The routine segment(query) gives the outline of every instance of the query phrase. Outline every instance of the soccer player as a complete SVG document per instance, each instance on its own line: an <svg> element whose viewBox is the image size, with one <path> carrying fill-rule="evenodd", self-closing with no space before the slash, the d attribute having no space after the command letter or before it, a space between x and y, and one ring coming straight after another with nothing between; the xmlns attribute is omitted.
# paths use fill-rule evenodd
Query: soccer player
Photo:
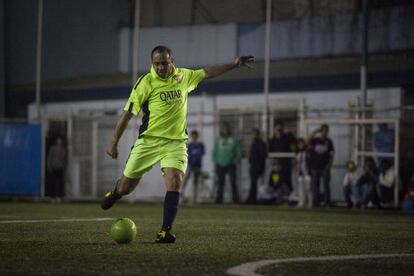
<svg viewBox="0 0 414 276"><path fill-rule="evenodd" d="M165 46L157 46L152 50L151 55L152 64L150 72L140 77L134 86L122 114L117 122L112 141L105 152L112 158L118 158L118 143L129 121L133 115L137 116L142 109L143 114L142 123L139 129L139 136L132 149L122 176L116 183L113 191L106 194L101 204L103 210L109 209L117 200L133 191L144 174L150 170L159 161L166 186L166 193L164 201L163 223L161 229L156 238L155 243L175 243L175 236L170 232L178 210L179 198L179 193L187 166L187 144L186 123L187 99L189 93L203 80L213 78L230 70L246 66L250 68L249 63L254 61L254 56L243 56L235 58L233 62L197 70L193 70L182 68L175 68L171 49Z"/></svg>

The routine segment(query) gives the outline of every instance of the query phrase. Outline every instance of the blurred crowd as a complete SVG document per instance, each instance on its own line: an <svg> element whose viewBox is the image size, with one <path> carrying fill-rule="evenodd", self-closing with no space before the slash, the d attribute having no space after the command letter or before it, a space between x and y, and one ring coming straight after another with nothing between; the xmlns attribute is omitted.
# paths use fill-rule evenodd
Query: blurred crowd
<svg viewBox="0 0 414 276"><path fill-rule="evenodd" d="M215 199L216 204L222 203L226 176L229 176L233 203L260 204L287 204L292 205L292 197L298 207L308 207L333 206L331 199L331 171L335 155L334 143L329 137L329 126L325 124L316 129L309 137L301 137L297 138L290 132L285 130L283 122L277 122L274 127L274 132L271 138L266 142L262 137L259 129L253 128L248 154L250 181L250 190L246 199L240 199L238 191L237 166L240 166L241 154L240 139L232 133L230 125L226 124L221 127L220 134L215 138L212 156L215 164L215 173L217 188ZM399 195L395 194L395 186L398 182L392 158L386 157L373 158L368 156L361 165L352 160L340 166L346 166L346 171L343 177L343 194L346 207L351 208L383 208L394 207L394 197ZM197 202L198 184L205 176L202 171L202 158L205 153L204 146L199 140L197 130L190 133L190 140L188 146L188 170L186 174L182 196L186 200L184 192L189 178L193 174L193 201ZM387 124L380 124L373 137L375 150L382 153L393 153L395 144L394 135L394 130L388 128ZM414 209L414 174L412 174L410 183L403 184L402 205L404 209L410 210ZM293 186L293 179L297 184L297 196L292 196ZM266 169L267 160L270 160L270 168Z"/></svg>

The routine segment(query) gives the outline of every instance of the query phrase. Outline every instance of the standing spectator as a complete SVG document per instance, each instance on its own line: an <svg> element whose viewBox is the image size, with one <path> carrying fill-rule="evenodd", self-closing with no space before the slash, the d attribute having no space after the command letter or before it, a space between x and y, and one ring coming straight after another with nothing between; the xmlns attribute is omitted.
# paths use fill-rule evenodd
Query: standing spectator
<svg viewBox="0 0 414 276"><path fill-rule="evenodd" d="M313 197L313 206L315 207L319 206L320 202L319 188L320 184L320 179L322 178L324 190L324 199L326 207L331 205L330 196L330 172L334 157L334 148L333 143L328 136L329 129L328 125L324 124L321 128L315 131L312 136L313 137L310 142L311 162L312 191ZM319 137L315 137L317 133L321 133Z"/></svg>
<svg viewBox="0 0 414 276"><path fill-rule="evenodd" d="M182 195L183 201L185 201L185 189L188 181L191 175L193 176L193 202L197 203L198 197L198 184L201 172L202 164L202 158L205 153L205 148L203 143L198 141L199 135L196 130L192 130L190 134L191 139L187 149L188 157L188 166L186 174L184 179L183 184L181 195Z"/></svg>
<svg viewBox="0 0 414 276"><path fill-rule="evenodd" d="M61 198L64 197L64 176L65 170L67 163L67 151L65 145L64 140L62 136L58 136L55 141L55 142L50 148L47 157L47 171L48 171L51 190L50 196L57 198Z"/></svg>
<svg viewBox="0 0 414 276"><path fill-rule="evenodd" d="M225 177L228 173L230 177L231 186L232 190L232 198L234 203L238 203L239 201L236 180L236 167L239 163L241 158L241 152L239 139L231 134L230 129L228 125L224 125L219 136L215 140L213 152L213 159L216 165L216 171L218 179L218 187L217 194L216 203L223 203L223 192L225 181Z"/></svg>
<svg viewBox="0 0 414 276"><path fill-rule="evenodd" d="M386 153L390 153L394 152L394 146L395 142L394 137L394 130L388 128L388 126L386 123L382 123L378 125L379 130L378 131L374 133L374 141L375 149L379 152ZM379 165L381 162L384 158L383 157L379 157L377 161Z"/></svg>
<svg viewBox="0 0 414 276"><path fill-rule="evenodd" d="M295 138L293 134L285 131L283 122L277 122L275 125L275 132L273 137L269 142L269 152L282 152L280 153L293 152L295 143ZM283 177L282 177L286 182L286 184L290 193L292 190L292 163L290 158L280 158L280 164Z"/></svg>
<svg viewBox="0 0 414 276"><path fill-rule="evenodd" d="M354 161L350 160L349 160L346 165L347 172L346 173L344 177L343 183L344 187L344 195L346 203L348 208L352 208L353 206L353 202L351 198L351 196L354 192L355 186L358 178L358 174L357 167Z"/></svg>
<svg viewBox="0 0 414 276"><path fill-rule="evenodd" d="M386 205L388 205L393 199L393 194L396 177L394 169L390 160L388 159L382 159L380 164L379 185L379 189L381 204Z"/></svg>
<svg viewBox="0 0 414 276"><path fill-rule="evenodd" d="M257 195L257 184L259 177L263 175L265 169L266 157L266 145L263 141L261 137L260 130L254 127L253 132L253 138L252 142L250 146L249 154L250 174L250 178L251 182L249 195L245 203L250 203L256 204Z"/></svg>
<svg viewBox="0 0 414 276"><path fill-rule="evenodd" d="M310 163L310 156L307 150L307 146L305 141L302 137L297 140L296 150L297 150L296 156L296 160L298 177L298 207L303 207L307 204L311 208L312 201L311 180L309 167Z"/></svg>

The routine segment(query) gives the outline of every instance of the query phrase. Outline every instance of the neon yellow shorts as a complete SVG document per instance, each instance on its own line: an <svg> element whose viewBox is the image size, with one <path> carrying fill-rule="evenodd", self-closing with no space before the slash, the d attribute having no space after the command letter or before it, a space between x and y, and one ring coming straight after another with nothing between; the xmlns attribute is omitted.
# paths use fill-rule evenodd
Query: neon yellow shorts
<svg viewBox="0 0 414 276"><path fill-rule="evenodd" d="M170 168L175 168L185 173L187 166L187 140L175 140L150 136L141 136L135 143L132 149L123 174L129 178L135 179L140 178L153 167L156 163L160 162L161 169L169 167Z"/></svg>

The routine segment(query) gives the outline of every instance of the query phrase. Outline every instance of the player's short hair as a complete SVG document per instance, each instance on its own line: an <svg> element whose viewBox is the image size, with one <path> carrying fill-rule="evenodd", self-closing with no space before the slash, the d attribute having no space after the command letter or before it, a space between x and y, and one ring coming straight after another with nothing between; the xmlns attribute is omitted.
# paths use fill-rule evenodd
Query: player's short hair
<svg viewBox="0 0 414 276"><path fill-rule="evenodd" d="M190 132L190 136L193 136L194 135L198 137L199 135L198 131L197 130L193 130Z"/></svg>
<svg viewBox="0 0 414 276"><path fill-rule="evenodd" d="M172 54L172 50L169 47L161 45L157 45L159 46L154 47L151 53L151 60L152 58L154 53L162 53L167 52L171 58Z"/></svg>

